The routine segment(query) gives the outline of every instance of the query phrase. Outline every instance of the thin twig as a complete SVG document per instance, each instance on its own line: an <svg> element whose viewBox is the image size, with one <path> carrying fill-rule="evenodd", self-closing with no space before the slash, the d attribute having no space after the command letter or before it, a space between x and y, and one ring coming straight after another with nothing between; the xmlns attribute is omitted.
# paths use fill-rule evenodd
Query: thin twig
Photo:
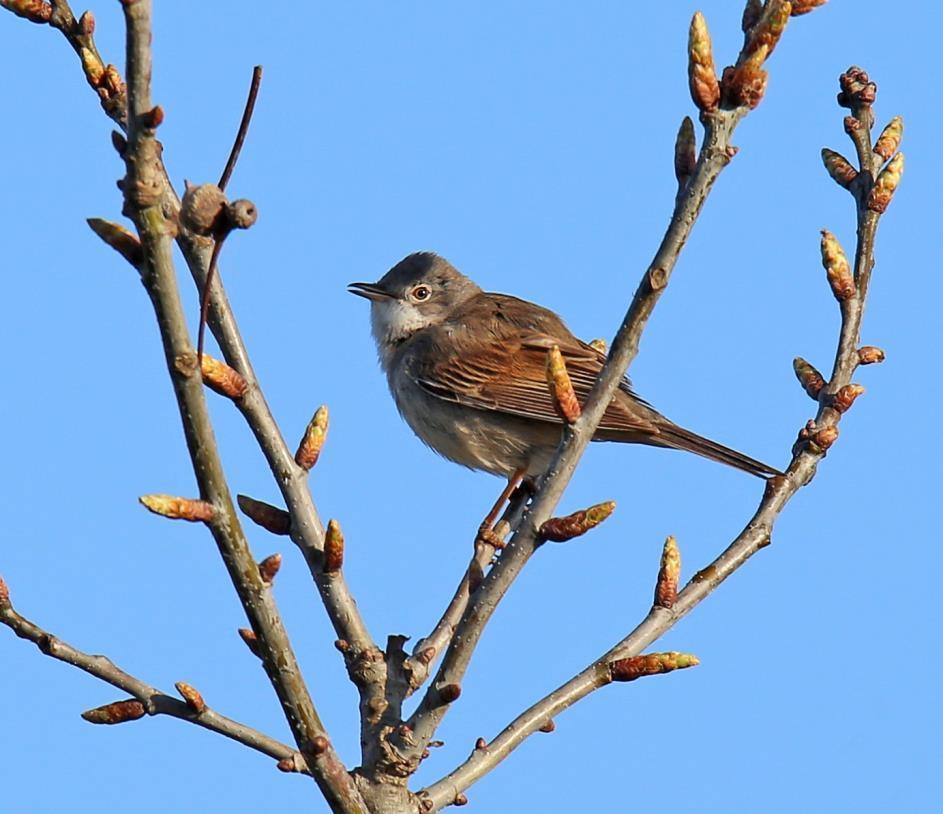
<svg viewBox="0 0 943 814"><path fill-rule="evenodd" d="M219 188L224 191L234 170L247 134L249 125L253 114L261 82L263 69L261 65L256 65L253 70L250 86L242 118L228 159L218 184Z"/></svg>
<svg viewBox="0 0 943 814"><path fill-rule="evenodd" d="M41 628L15 611L12 606L0 604L0 622L8 627L18 636L34 643L46 655L74 666L129 694L142 703L149 715L163 714L194 724L215 732L278 760L290 760L303 771L307 772L300 753L291 747L256 730L207 708L199 714L186 703L163 692L120 669L109 658L99 655L90 655L75 648Z"/></svg>

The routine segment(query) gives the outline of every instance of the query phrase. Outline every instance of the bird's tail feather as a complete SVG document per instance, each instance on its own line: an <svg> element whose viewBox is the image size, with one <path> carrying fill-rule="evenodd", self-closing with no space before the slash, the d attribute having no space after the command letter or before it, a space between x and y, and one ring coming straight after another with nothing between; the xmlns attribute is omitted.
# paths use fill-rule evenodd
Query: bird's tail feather
<svg viewBox="0 0 943 814"><path fill-rule="evenodd" d="M659 427L659 435L652 439L654 443L663 442L663 446L692 452L714 461L720 462L762 478L783 474L779 470L739 452L671 423Z"/></svg>

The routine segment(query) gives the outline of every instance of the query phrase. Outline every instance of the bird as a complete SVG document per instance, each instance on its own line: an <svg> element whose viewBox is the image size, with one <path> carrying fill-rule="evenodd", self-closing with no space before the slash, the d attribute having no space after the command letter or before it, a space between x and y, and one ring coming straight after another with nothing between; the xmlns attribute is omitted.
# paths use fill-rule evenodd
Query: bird
<svg viewBox="0 0 943 814"><path fill-rule="evenodd" d="M546 470L560 442L562 421L555 408L545 377L548 350L559 347L580 404L585 402L607 358L601 350L577 338L554 311L512 296L484 291L440 255L425 251L407 255L375 283L351 282L347 290L370 301L372 331L381 365L400 415L423 442L446 459L508 479L536 478ZM628 378L623 378L604 414L592 440L643 444L692 452L764 479L781 473L777 469L684 428L667 419L635 393Z"/></svg>

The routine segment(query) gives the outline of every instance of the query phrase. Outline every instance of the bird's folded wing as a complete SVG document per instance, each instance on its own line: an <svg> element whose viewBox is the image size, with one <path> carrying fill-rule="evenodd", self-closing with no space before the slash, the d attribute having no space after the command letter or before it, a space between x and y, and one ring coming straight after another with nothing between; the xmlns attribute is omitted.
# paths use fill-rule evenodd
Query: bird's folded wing
<svg viewBox="0 0 943 814"><path fill-rule="evenodd" d="M413 378L426 392L439 398L479 409L490 410L546 422L561 423L560 418L553 406L546 378L547 352L556 344L560 349L580 404L584 404L606 359L594 348L575 339L568 341L545 334L521 331L485 345L459 342L451 348L453 353L422 354L423 361L413 369ZM655 412L633 395L626 380L621 388L632 399L616 399L608 406L599 430L657 433L657 427L645 414Z"/></svg>

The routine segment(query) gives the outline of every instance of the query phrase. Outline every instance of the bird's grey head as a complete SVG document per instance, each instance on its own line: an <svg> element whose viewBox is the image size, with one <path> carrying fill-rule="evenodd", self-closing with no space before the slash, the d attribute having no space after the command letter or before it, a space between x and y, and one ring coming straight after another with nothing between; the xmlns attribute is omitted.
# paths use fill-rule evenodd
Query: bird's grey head
<svg viewBox="0 0 943 814"><path fill-rule="evenodd" d="M444 322L456 307L482 290L477 285L462 274L443 258L431 252L418 252L408 256L395 265L377 283L351 283L348 291L371 300L371 323L381 361L384 365L397 346L421 329Z"/></svg>

